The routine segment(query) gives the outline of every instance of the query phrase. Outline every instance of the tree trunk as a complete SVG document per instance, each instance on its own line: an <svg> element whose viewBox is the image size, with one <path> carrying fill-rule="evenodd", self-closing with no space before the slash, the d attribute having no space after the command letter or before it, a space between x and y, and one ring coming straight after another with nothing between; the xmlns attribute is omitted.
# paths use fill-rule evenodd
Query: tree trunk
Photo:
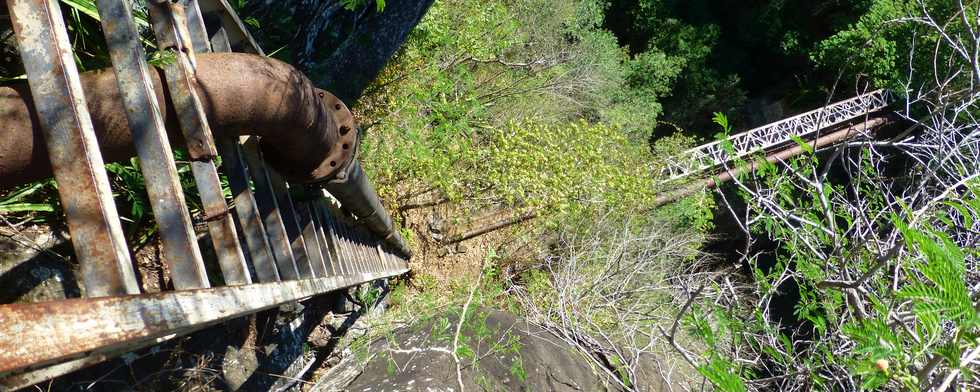
<svg viewBox="0 0 980 392"><path fill-rule="evenodd" d="M383 11L378 12L374 1L353 11L345 10L339 0L249 0L241 14L247 18L255 18L260 27L253 31L263 48L270 52L283 48L276 57L297 66L319 87L332 92L347 104L353 104L381 71L387 62L407 38L412 29L417 25L434 0L386 0Z"/></svg>

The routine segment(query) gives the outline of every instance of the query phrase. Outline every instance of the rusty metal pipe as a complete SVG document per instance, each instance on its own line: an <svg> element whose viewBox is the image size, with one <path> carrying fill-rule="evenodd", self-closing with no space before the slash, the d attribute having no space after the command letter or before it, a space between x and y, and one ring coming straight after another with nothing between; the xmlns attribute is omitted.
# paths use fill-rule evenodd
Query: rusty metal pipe
<svg viewBox="0 0 980 392"><path fill-rule="evenodd" d="M335 178L324 184L324 188L339 200L345 210L358 218L358 222L380 238L389 246L406 258L410 258L412 254L409 248L399 233L394 227L391 218L381 202L359 162L355 160Z"/></svg>
<svg viewBox="0 0 980 392"><path fill-rule="evenodd" d="M215 133L220 136L257 135L262 137L263 156L276 170L291 181L301 183L317 183L329 180L352 161L357 132L353 132L353 117L345 105L330 93L316 88L303 74L285 63L256 55L233 53L218 53L198 55L196 87L209 121ZM0 189L52 176L51 166L35 108L26 82L0 88ZM106 162L119 161L135 156L132 138L113 72L107 69L82 73L81 82L88 104L99 145ZM172 103L159 72L154 72L152 76L156 97L161 108L165 108L169 136L174 143L183 145Z"/></svg>
<svg viewBox="0 0 980 392"><path fill-rule="evenodd" d="M262 153L267 163L292 182L324 186L372 232L405 257L412 253L393 226L390 218L354 157L357 143L352 114L344 103L328 92L315 88L303 74L285 63L255 55L235 53L198 54L197 62L196 87L210 125L217 136L257 135L262 137ZM27 84L0 87L0 121L3 137L0 141L0 189L52 176L51 165ZM81 80L102 154L106 162L125 160L135 155L132 138L113 72L109 69L82 73ZM152 76L157 101L165 110L168 134L173 143L184 144L171 98L164 88L165 80L159 71Z"/></svg>

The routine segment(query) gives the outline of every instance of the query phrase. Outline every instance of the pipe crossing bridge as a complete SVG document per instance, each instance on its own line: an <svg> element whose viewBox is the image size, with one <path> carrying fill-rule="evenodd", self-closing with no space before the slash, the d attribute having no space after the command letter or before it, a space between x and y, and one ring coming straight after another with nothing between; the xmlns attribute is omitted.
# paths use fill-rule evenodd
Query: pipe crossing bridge
<svg viewBox="0 0 980 392"><path fill-rule="evenodd" d="M718 168L725 164L759 151L766 152L778 150L794 143L794 138L798 138L806 142L812 142L820 136L820 131L860 118L885 109L890 102L886 90L877 90L844 100L832 103L824 107L810 111L740 133L733 135L726 140L731 143L731 152L725 148L723 140L714 141L685 151L680 155L669 160L661 173L669 181L677 180Z"/></svg>
<svg viewBox="0 0 980 392"><path fill-rule="evenodd" d="M798 142L806 143L815 149L838 143L858 136L863 132L889 123L886 113L890 102L890 95L887 90L877 90L862 94L740 133L686 150L675 156L668 158L659 173L666 183L698 177L692 184L660 194L654 204L658 206L672 202L705 189L715 187L742 172L754 170L758 164L753 161L743 168L731 168L734 162L756 153L763 153L768 161L773 163L790 158L803 152Z"/></svg>
<svg viewBox="0 0 980 392"><path fill-rule="evenodd" d="M98 14L112 64L111 71L79 73L59 0L5 0L8 14L0 16L11 23L28 81L0 88L0 190L54 176L79 270L74 276L82 297L29 303L0 304L0 391L19 389L231 319L319 295L405 274L411 253L357 161L358 133L348 106L328 92L315 88L305 76L288 65L266 57L226 0L148 0L146 4L155 46L174 59L158 69L149 66L130 0L97 0ZM162 249L159 271L166 271L173 289L141 288L113 198L104 163L138 157ZM185 145L202 210L193 221L170 143ZM199 243L195 223L206 226L206 240ZM226 177L232 200L226 200L222 176Z"/></svg>

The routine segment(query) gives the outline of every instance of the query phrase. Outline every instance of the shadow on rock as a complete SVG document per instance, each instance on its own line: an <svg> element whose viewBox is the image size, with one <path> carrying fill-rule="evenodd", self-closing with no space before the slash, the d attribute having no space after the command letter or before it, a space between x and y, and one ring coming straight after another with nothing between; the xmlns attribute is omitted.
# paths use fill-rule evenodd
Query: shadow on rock
<svg viewBox="0 0 980 392"><path fill-rule="evenodd" d="M588 391L607 389L584 358L572 347L539 327L527 323L508 313L480 308L468 316L461 332L457 351L465 390L490 391ZM442 391L459 390L457 378L457 363L451 354L458 316L448 315L400 329L359 349L324 375L311 390L318 391L340 391L431 390Z"/></svg>

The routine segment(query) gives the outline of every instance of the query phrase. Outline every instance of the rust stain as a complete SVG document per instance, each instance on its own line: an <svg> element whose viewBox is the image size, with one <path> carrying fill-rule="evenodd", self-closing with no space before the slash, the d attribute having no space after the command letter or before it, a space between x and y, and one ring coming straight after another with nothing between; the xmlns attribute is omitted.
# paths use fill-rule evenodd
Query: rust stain
<svg viewBox="0 0 980 392"><path fill-rule="evenodd" d="M241 53L198 54L196 68L197 94L215 137L235 137L241 135L261 135L263 155L268 163L291 182L317 183L329 180L341 170L351 167L357 144L357 131L340 135L340 124L354 129L353 117L343 104L328 95L321 99L309 80L296 69L277 60ZM0 142L0 154L6 158L0 165L0 188L40 179L52 175L46 147L37 144L41 134L37 110L24 86L0 86L0 122L5 125L5 137ZM94 130L106 162L126 160L135 154L123 104L112 72L94 71L80 74L81 85L87 99ZM172 96L164 91L160 73L151 71L150 77L158 103L165 116L171 139L183 145L184 137L180 133ZM341 110L334 108L340 103Z"/></svg>

